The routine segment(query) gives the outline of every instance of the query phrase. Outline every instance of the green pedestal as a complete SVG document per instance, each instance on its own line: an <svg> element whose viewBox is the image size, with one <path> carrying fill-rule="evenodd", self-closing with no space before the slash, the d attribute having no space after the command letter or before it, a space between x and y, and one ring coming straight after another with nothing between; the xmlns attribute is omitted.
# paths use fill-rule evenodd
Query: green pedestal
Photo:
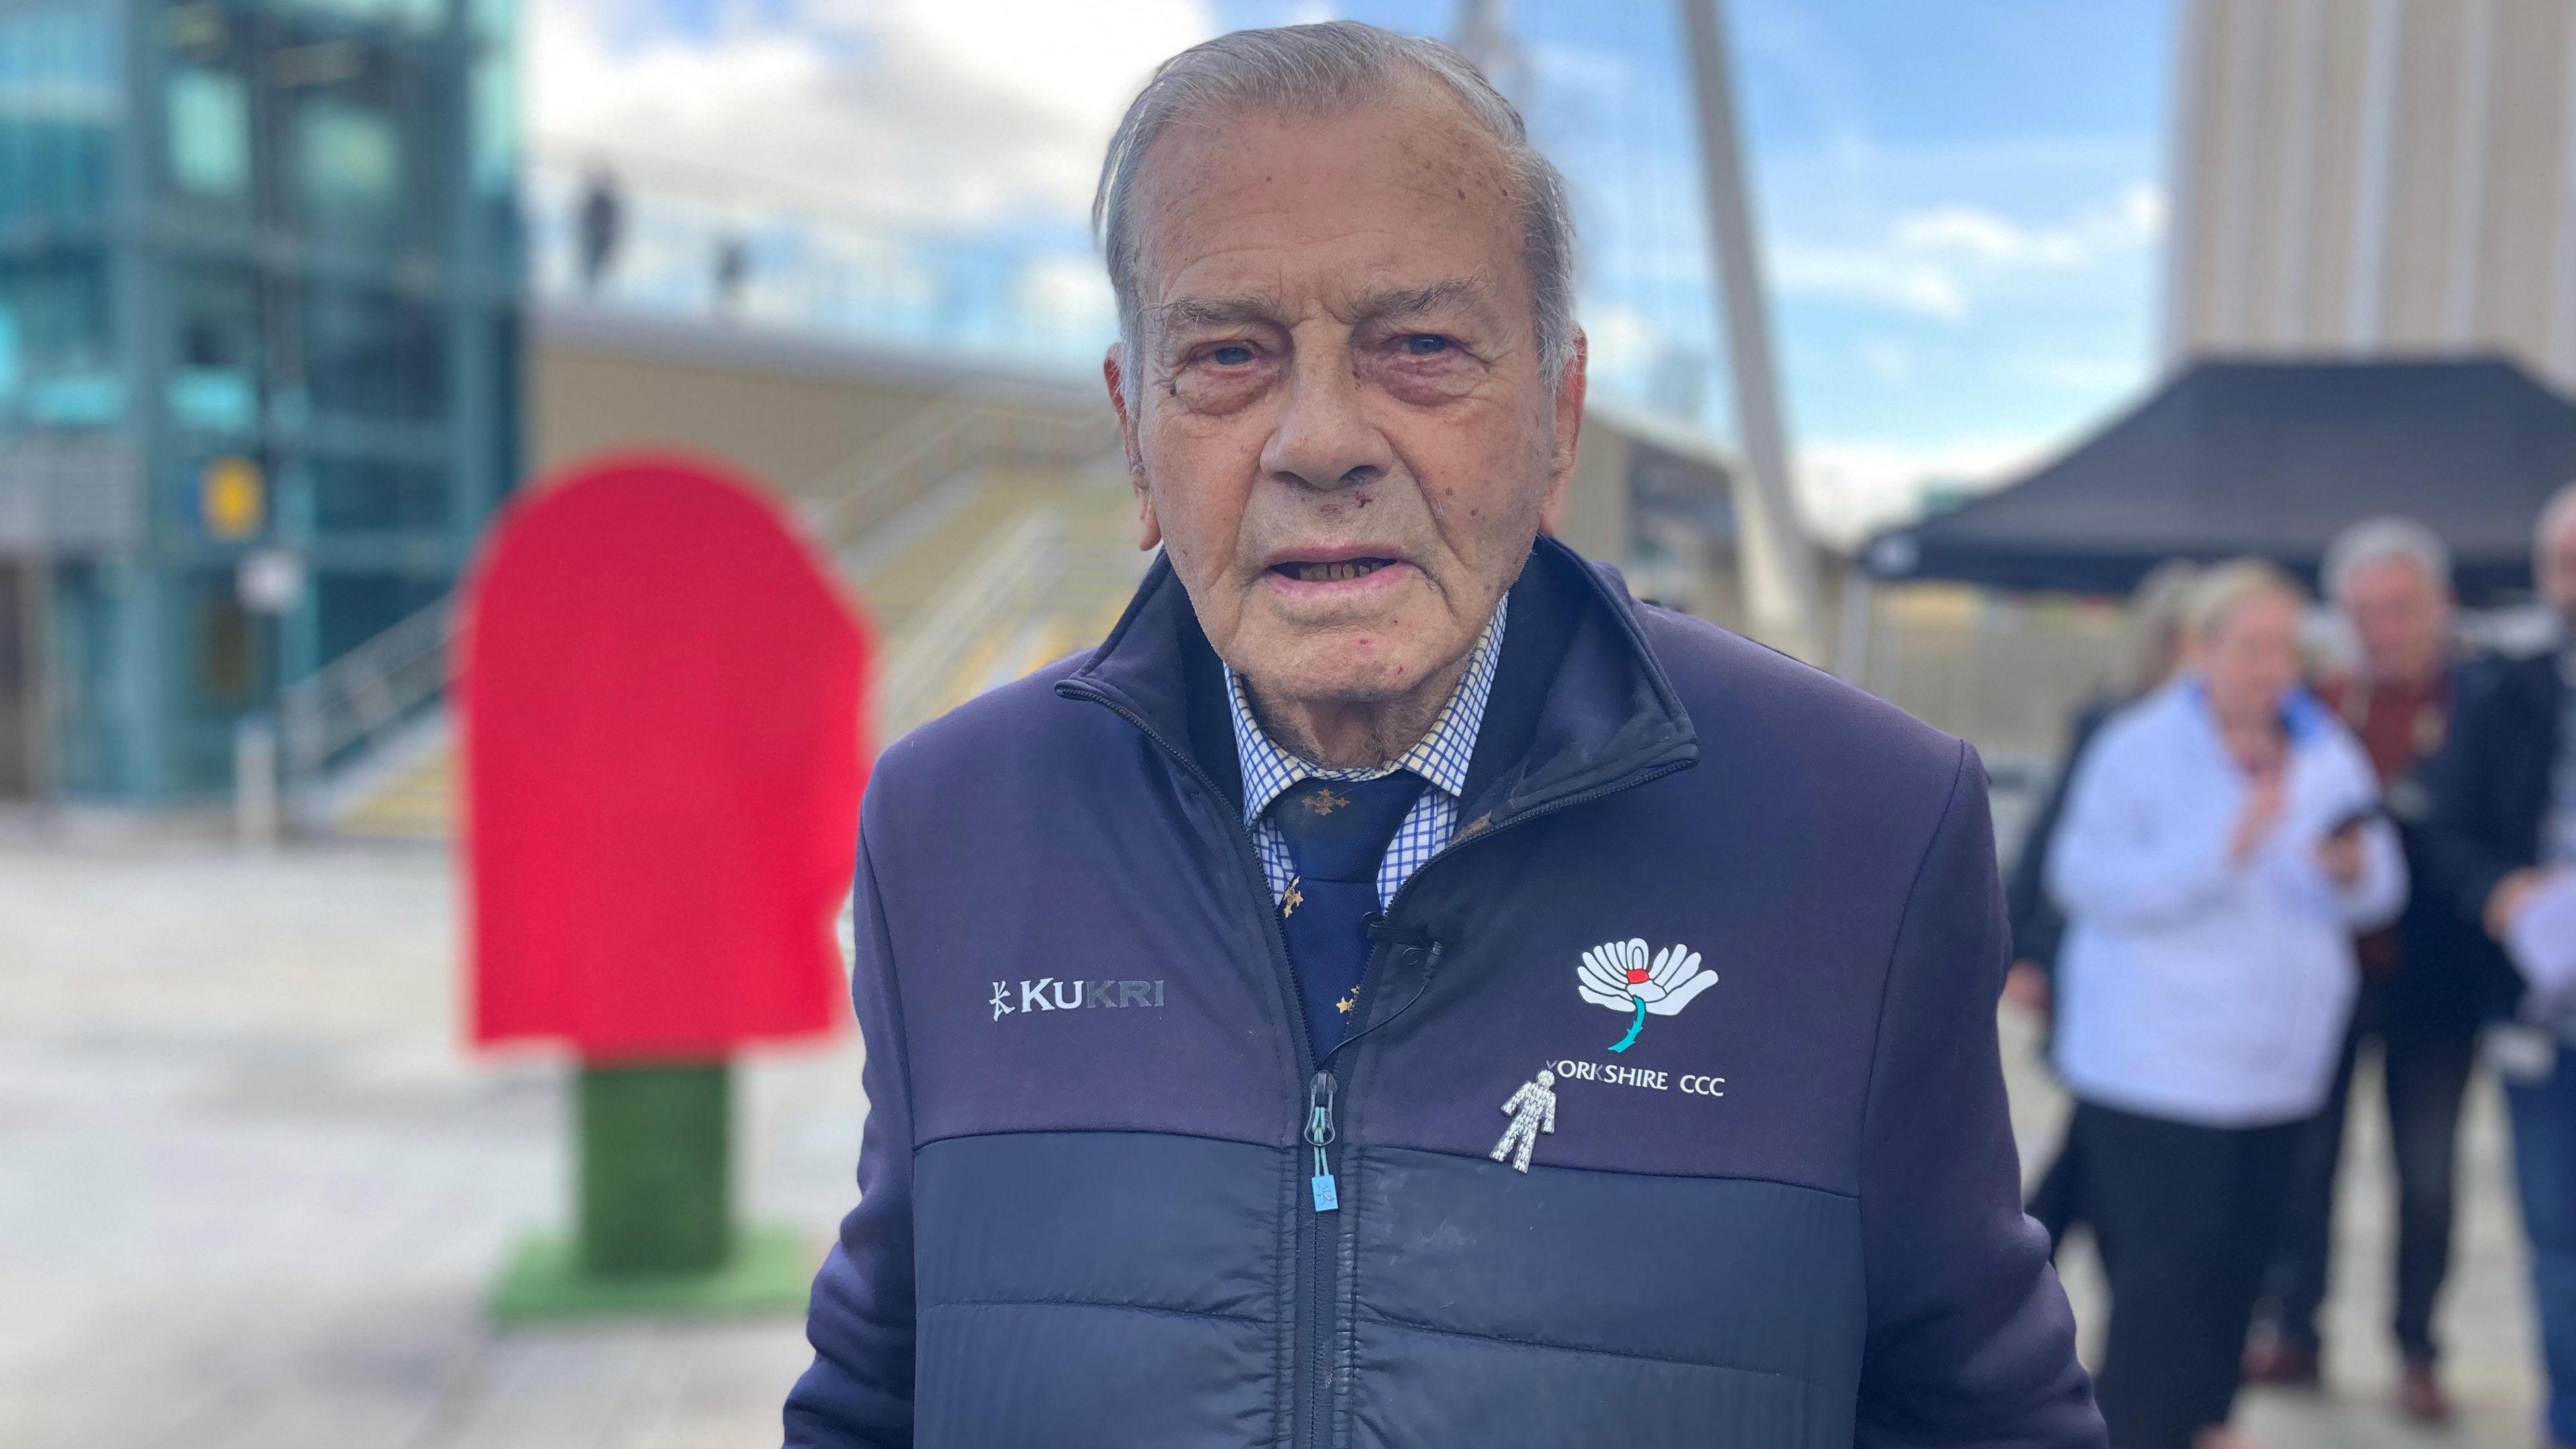
<svg viewBox="0 0 2576 1449"><path fill-rule="evenodd" d="M531 1239L517 1248L490 1300L490 1313L503 1323L598 1315L729 1313L801 1309L819 1258L798 1235L782 1231L738 1232L731 1212L730 1071L722 1062L640 1066L584 1066L579 1076L576 1237Z"/></svg>
<svg viewBox="0 0 2576 1449"><path fill-rule="evenodd" d="M504 1325L619 1316L698 1316L803 1312L822 1249L800 1233L770 1227L740 1233L718 1269L701 1273L598 1275L581 1270L574 1245L558 1237L534 1237L519 1243L487 1303L491 1318Z"/></svg>
<svg viewBox="0 0 2576 1449"><path fill-rule="evenodd" d="M661 1066L584 1067L579 1077L578 1266L599 1276L705 1273L720 1267L730 1243L730 1070L724 1063Z"/></svg>

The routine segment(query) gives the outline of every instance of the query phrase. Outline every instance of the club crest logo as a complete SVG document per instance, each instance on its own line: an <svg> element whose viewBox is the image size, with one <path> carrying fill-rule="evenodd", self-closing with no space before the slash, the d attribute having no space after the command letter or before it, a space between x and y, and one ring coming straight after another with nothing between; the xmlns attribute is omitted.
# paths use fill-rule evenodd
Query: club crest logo
<svg viewBox="0 0 2576 1449"><path fill-rule="evenodd" d="M1622 1053L1635 1042L1649 1016L1674 1016L1719 979L1715 971L1701 968L1701 955L1679 942L1649 956L1649 948L1643 939L1608 942L1583 952L1577 975L1579 992L1586 1002L1633 1016L1626 1033L1607 1050Z"/></svg>

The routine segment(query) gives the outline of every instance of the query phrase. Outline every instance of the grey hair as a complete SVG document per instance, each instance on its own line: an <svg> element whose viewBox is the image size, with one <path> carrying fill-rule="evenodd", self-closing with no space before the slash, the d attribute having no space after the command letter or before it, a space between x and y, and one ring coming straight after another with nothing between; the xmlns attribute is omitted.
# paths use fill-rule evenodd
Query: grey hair
<svg viewBox="0 0 2576 1449"><path fill-rule="evenodd" d="M2322 573L2327 596L2342 601L2353 576L2365 568L2392 561L2412 561L2438 590L2448 592L2453 580L2452 556L2446 544L2427 526L2410 518L2391 516L2370 519L2348 527L2335 538L2326 553Z"/></svg>
<svg viewBox="0 0 2576 1449"><path fill-rule="evenodd" d="M2303 607L2309 596L2297 580L2277 565L2265 559L2245 557L2214 564L2201 571L2189 588L2183 610L2185 624L2194 638L2206 639L2213 635L2240 606L2259 594L2275 593Z"/></svg>
<svg viewBox="0 0 2576 1449"><path fill-rule="evenodd" d="M1092 214L1116 299L1130 402L1138 396L1142 306L1136 279L1140 238L1132 205L1144 161L1156 141L1176 124L1227 112L1266 110L1321 116L1343 115L1387 94L1393 82L1409 74L1444 86L1474 123L1501 147L1517 190L1522 246L1541 372L1551 382L1561 378L1574 350L1573 291L1574 226L1566 183L1557 168L1529 142L1521 115L1466 58L1444 44L1351 20L1232 32L1196 45L1163 62L1128 108L1106 151Z"/></svg>
<svg viewBox="0 0 2576 1449"><path fill-rule="evenodd" d="M2535 557L2546 551L2555 535L2563 529L2576 524L2576 480L2560 486L2545 502L2537 518L2534 535Z"/></svg>

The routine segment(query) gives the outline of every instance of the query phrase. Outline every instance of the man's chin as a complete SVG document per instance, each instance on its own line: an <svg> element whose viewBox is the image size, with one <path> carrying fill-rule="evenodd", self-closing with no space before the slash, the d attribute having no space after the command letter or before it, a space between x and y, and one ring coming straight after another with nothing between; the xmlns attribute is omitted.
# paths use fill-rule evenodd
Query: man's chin
<svg viewBox="0 0 2576 1449"><path fill-rule="evenodd" d="M1361 707L1400 699L1418 690L1438 669L1438 660L1426 656L1418 645L1396 644L1403 633L1391 625L1349 625L1318 629L1277 629L1253 651L1259 662L1235 666L1263 697L1325 707Z"/></svg>

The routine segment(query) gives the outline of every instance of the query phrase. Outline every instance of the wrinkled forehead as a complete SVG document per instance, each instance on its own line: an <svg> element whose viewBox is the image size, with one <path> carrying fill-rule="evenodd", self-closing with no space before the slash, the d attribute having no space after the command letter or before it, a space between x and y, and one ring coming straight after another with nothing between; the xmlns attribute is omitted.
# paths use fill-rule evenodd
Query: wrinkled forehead
<svg viewBox="0 0 2576 1449"><path fill-rule="evenodd" d="M2434 571L2420 558L2410 553L2390 552L2370 557L2352 566L2344 587L2344 593L2413 594L2431 594L2439 591Z"/></svg>
<svg viewBox="0 0 2576 1449"><path fill-rule="evenodd" d="M1463 275L1487 278L1495 295L1528 306L1518 190L1506 150L1436 84L1411 82L1386 98L1327 113L1236 107L1197 114L1163 132L1144 156L1138 192L1137 296L1149 320L1172 303L1205 297L1270 296L1289 310L1343 310L1361 296Z"/></svg>

